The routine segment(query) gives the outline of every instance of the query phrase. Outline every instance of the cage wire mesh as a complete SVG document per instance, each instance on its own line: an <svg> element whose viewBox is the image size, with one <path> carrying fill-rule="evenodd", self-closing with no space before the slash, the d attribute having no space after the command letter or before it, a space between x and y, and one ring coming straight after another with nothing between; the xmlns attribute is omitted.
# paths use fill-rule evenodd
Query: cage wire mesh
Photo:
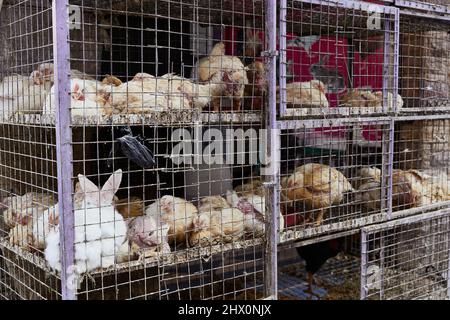
<svg viewBox="0 0 450 320"><path fill-rule="evenodd" d="M33 118L43 105L49 90L48 74L44 72L45 66L52 62L53 54L52 48L51 1L3 1L1 16L2 63L0 69L2 81L0 87L1 102L0 111L0 190L1 204L0 237L1 299L37 299L47 296L59 298L57 281L45 281L44 274L38 263L33 263L31 251L42 255L42 246L41 229L37 227L39 218L50 207L56 203L57 179L56 168L55 133L49 125L36 122L23 126L16 120L21 117Z"/></svg>
<svg viewBox="0 0 450 320"><path fill-rule="evenodd" d="M448 299L449 245L449 218L448 211L444 210L399 220L376 226L363 230L362 255L362 271L361 288L362 298L371 300L386 299L405 299L438 300Z"/></svg>
<svg viewBox="0 0 450 320"><path fill-rule="evenodd" d="M282 127L281 136L280 192L281 196L280 204L285 223L285 228L282 241L355 228L385 219L388 208L389 182L389 151L392 140L390 133L392 124L388 121L369 121L365 122L347 121L303 120Z"/></svg>
<svg viewBox="0 0 450 320"><path fill-rule="evenodd" d="M354 1L347 1L342 3L309 0L311 1L280 1L280 86L278 99L281 103L281 116L314 116L333 115L338 116L371 115L395 111L401 108L403 103L397 92L395 73L397 62L398 13L396 8Z"/></svg>
<svg viewBox="0 0 450 320"><path fill-rule="evenodd" d="M400 55L399 82L400 92L405 102L405 111L422 111L431 110L435 112L448 110L450 75L450 29L448 23L438 22L431 20L422 20L411 17L404 17L401 23L401 36Z"/></svg>
<svg viewBox="0 0 450 320"><path fill-rule="evenodd" d="M77 299L257 299L267 297L268 278L267 223L270 219L269 201L281 196L277 215L281 242L352 229L386 220L392 211L421 212L446 203L448 184L447 172L448 120L393 121L384 116L402 110L446 108L448 97L448 30L446 25L424 20L417 26L405 15L399 30L399 9L356 1L337 2L312 0L279 2L279 66L277 98L279 110L267 106L269 80L265 58L276 53L268 51L265 1L232 0L166 0L160 1L68 0L70 38L66 44L70 52L68 70L70 102L67 109L73 155L69 162L58 159L57 126L63 117L56 115L55 80L58 70L53 63L52 0L4 1L1 9L0 98L0 189L2 215L0 221L0 299L61 299L67 284L60 282L63 274L75 283ZM263 180L266 114L279 111L281 148L272 152L279 156L280 180L276 196L270 193ZM61 227L58 206L61 202L73 204L75 244L68 250L74 253L74 265L61 273L60 238ZM58 192L58 168L71 173L71 203ZM357 271L358 260L350 259L348 269L359 282ZM397 92L399 42L401 46L399 94ZM354 253L357 246L352 242L345 251ZM285 117L321 118L294 120Z"/></svg>
<svg viewBox="0 0 450 320"><path fill-rule="evenodd" d="M292 250L297 259L292 259L286 264L280 257L279 262L278 288L279 299L288 300L358 300L360 293L360 266L361 244L360 233L356 230L348 235L337 235L328 237L326 240L322 238L318 242L314 239L302 241L299 246ZM312 281L308 277L308 273L313 275ZM309 286L309 281L311 281L311 292Z"/></svg>
<svg viewBox="0 0 450 320"><path fill-rule="evenodd" d="M412 121L396 121L395 130L394 157L392 181L392 205L394 211L421 207L425 208L442 203L446 204L449 199L449 179L448 175L449 139L450 122L446 119L426 120L425 119Z"/></svg>
<svg viewBox="0 0 450 320"><path fill-rule="evenodd" d="M395 0L395 4L402 7L406 7L414 9L425 9L431 12L435 12L433 11L440 12L446 9L450 9L450 5L448 1L449 0Z"/></svg>
<svg viewBox="0 0 450 320"><path fill-rule="evenodd" d="M76 299L260 299L266 295L265 232L267 218L264 187L261 172L264 130L263 112L266 91L264 58L260 57L265 45L259 36L264 30L264 1L107 1L71 0L68 8L70 37L67 45L70 49L70 101L69 112L73 157L69 168L56 160L55 126L59 119L56 114L53 55L51 1L29 0L16 3L4 2L2 12L7 18L5 43L9 43L7 60L13 62L2 75L21 74L10 81L13 88L28 80L46 88L33 110L26 110L32 105L27 101L22 109L5 108L2 126L1 149L2 198L4 205L1 230L2 250L1 270L2 298L61 299L61 279L60 232L56 170L58 164L73 171L72 194L75 240L73 245L74 263L65 273L76 287ZM10 210L19 220L12 226L7 224ZM14 98L21 99L26 95L18 92Z"/></svg>

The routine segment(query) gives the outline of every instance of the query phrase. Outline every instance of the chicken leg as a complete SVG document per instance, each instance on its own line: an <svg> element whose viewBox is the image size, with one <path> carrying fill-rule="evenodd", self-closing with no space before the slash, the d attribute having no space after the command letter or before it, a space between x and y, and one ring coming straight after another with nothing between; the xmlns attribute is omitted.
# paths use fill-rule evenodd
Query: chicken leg
<svg viewBox="0 0 450 320"><path fill-rule="evenodd" d="M315 284L315 281L313 273L309 272L307 272L307 277L308 287L306 291L307 294L308 292L311 296L311 299L314 296L318 298L320 298L320 296L314 293L313 290L313 284Z"/></svg>
<svg viewBox="0 0 450 320"><path fill-rule="evenodd" d="M216 97L212 99L212 103L213 109L214 112L218 112L220 111L221 99L220 97Z"/></svg>
<svg viewBox="0 0 450 320"><path fill-rule="evenodd" d="M319 213L318 211L316 219L315 223L316 228L317 227L321 225L323 221L324 211L323 207L322 209L319 209Z"/></svg>
<svg viewBox="0 0 450 320"><path fill-rule="evenodd" d="M233 100L233 111L240 111L241 107L241 100L240 98L236 98L234 99Z"/></svg>

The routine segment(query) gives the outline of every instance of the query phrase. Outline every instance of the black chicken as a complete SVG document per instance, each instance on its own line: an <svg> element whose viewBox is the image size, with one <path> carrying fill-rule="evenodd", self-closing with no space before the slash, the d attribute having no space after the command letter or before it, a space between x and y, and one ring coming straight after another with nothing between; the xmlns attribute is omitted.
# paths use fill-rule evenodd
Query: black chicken
<svg viewBox="0 0 450 320"><path fill-rule="evenodd" d="M322 266L328 259L334 257L344 249L344 238L339 238L300 247L297 248L298 254L305 260L306 264L307 277L308 285L308 293L314 295L312 288L314 281L314 275Z"/></svg>

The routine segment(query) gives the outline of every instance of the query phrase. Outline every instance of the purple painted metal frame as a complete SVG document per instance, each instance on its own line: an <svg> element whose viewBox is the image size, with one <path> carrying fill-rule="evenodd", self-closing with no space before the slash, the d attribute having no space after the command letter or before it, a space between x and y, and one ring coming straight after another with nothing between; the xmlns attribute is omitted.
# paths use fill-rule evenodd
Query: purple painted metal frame
<svg viewBox="0 0 450 320"><path fill-rule="evenodd" d="M267 228L268 238L266 242L266 264L265 268L266 278L266 296L277 300L277 276L278 272L277 268L278 240L278 227L279 207L278 184L279 172L278 168L280 151L278 142L280 138L279 131L277 128L276 99L276 72L277 66L276 62L277 54L277 34L276 30L277 20L277 0L265 0L266 9L265 24L266 46L264 54L268 72L268 109L266 122L268 130L267 136L266 153L269 157L269 167L266 173L266 185L268 188L268 212L270 212Z"/></svg>
<svg viewBox="0 0 450 320"><path fill-rule="evenodd" d="M53 46L55 75L56 129L57 166L58 190L58 202L60 217L59 229L60 233L61 255L60 253L62 269L61 276L62 300L76 300L76 293L70 282L70 275L69 271L74 264L74 222L72 196L72 181L73 171L72 162L73 158L72 149L72 140L71 117L70 106L71 102L70 95L70 64L69 59L70 57L68 15L68 0L53 1Z"/></svg>
<svg viewBox="0 0 450 320"><path fill-rule="evenodd" d="M367 244L367 233L363 228L361 231L361 269L360 290L360 300L365 300L367 297Z"/></svg>
<svg viewBox="0 0 450 320"><path fill-rule="evenodd" d="M287 0L280 0L280 7L279 30L280 51L279 68L279 84L280 88L286 88L286 77L287 69L286 71L287 57L287 31L286 26L287 4ZM280 108L279 108L281 117L286 115L286 94L285 90L280 90L279 93Z"/></svg>
<svg viewBox="0 0 450 320"><path fill-rule="evenodd" d="M425 11L430 12L442 14L450 14L450 8L445 7L444 5L432 4L425 3L417 1L401 0L395 0L395 6L400 7Z"/></svg>

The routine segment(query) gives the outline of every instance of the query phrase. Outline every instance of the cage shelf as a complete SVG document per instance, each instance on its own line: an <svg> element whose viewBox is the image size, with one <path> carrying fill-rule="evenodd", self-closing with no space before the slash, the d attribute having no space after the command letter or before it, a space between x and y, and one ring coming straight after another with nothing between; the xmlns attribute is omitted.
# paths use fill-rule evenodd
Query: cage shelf
<svg viewBox="0 0 450 320"><path fill-rule="evenodd" d="M238 113L200 113L196 111L178 110L163 112L154 112L143 115L123 115L101 116L73 116L71 125L75 127L86 127L124 125L130 125L167 126L177 126L199 124L225 124L229 123L236 124L242 123L253 124L261 123L261 114L252 112ZM0 122L4 124L10 124L25 125L29 124L36 125L55 126L55 117L51 115L33 114L13 115L6 120Z"/></svg>

